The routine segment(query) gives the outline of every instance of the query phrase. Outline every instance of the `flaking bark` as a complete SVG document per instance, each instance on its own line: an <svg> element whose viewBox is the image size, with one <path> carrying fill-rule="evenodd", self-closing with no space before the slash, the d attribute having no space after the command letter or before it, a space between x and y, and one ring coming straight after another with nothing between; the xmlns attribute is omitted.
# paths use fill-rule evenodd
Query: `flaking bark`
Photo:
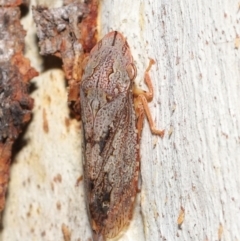
<svg viewBox="0 0 240 241"><path fill-rule="evenodd" d="M75 112L76 113L80 112L75 108L79 108L75 104L79 96L79 88L77 88L82 75L82 68L83 60L97 42L97 31L96 27L98 4L98 0L93 0L89 1L84 1L87 3L79 3L79 1L65 1L65 6L59 8L49 9L41 6L33 7L33 17L37 27L37 34L39 39L40 53L43 55L51 54L61 58L63 62L63 67L66 79L69 81L69 102L74 104Z"/></svg>
<svg viewBox="0 0 240 241"><path fill-rule="evenodd" d="M4 210L5 198L9 176L9 171L11 159L11 154L12 146L21 131L24 124L30 120L31 116L31 110L33 106L33 99L28 94L28 83L30 79L37 75L37 72L32 68L31 68L29 60L24 57L22 52L24 48L24 41L25 33L20 22L20 11L17 6L23 2L19 1L0 1L0 16L0 211Z"/></svg>

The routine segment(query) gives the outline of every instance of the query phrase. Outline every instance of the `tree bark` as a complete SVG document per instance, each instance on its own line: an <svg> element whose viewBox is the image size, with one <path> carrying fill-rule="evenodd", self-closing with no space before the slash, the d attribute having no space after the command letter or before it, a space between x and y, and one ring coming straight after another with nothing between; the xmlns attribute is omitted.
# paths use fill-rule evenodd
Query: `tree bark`
<svg viewBox="0 0 240 241"><path fill-rule="evenodd" d="M5 204L5 199L9 178L9 174L12 152L12 147L15 141L21 132L23 127L31 118L31 111L33 104L33 99L28 94L28 83L30 79L37 75L37 72L30 66L30 62L23 55L25 31L24 31L20 22L20 10L18 6L21 1L2 1L0 9L0 30L1 34L0 39L0 212L3 211Z"/></svg>
<svg viewBox="0 0 240 241"><path fill-rule="evenodd" d="M151 1L137 0L128 1L102 0L99 10L99 39L112 30L120 31L127 39L137 66L138 74L136 82L145 89L143 77L150 58L154 59L156 63L149 72L154 86L154 96L150 106L152 114L158 128L166 130L164 139L152 135L146 120L144 126L141 145L141 185L133 220L129 228L119 240L138 240L142 241L171 240L240 240L240 181L238 174L240 167L240 113L239 109L240 77L239 23L240 19L239 1L235 0L205 0L199 1L182 0L173 2L153 0ZM81 129L79 121L69 118L69 109L67 105L67 91L61 66L44 65L43 59L39 55L35 40L35 29L31 13L23 20L24 28L28 29L26 55L31 57L35 66L42 71L36 82L37 89L31 94L35 100L34 117L23 138L28 141L15 158L11 173L10 189L3 218L3 228L0 240L91 240L91 234L85 205L82 176L81 149ZM60 7L60 1L51 1L50 7ZM32 1L32 5L36 5L36 1Z"/></svg>

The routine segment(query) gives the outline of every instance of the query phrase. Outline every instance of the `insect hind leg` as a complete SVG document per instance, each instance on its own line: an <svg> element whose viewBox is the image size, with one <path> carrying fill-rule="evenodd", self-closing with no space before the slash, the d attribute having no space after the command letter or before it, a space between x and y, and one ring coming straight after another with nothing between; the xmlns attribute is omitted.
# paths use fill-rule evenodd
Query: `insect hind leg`
<svg viewBox="0 0 240 241"><path fill-rule="evenodd" d="M153 64L155 63L154 60L150 59L150 62L148 67L146 71L145 72L145 82L149 90L150 91L145 91L141 89L137 88L133 88L133 93L135 97L134 103L137 116L137 128L139 137L141 137L141 132L142 132L144 116L146 115L152 133L158 135L162 138L163 138L164 134L164 130L160 130L155 127L155 124L152 117L151 112L148 105L148 102L152 101L153 97L153 88L151 79L148 72Z"/></svg>

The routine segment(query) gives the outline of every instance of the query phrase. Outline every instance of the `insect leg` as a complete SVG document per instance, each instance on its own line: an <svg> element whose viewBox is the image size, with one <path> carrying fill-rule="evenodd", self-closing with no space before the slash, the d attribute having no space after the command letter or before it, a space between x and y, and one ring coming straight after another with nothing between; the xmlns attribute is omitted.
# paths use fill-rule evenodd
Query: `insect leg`
<svg viewBox="0 0 240 241"><path fill-rule="evenodd" d="M145 114L147 117L151 131L153 134L160 135L161 137L161 139L164 135L164 130L162 130L156 129L155 124L153 121L152 116L150 110L148 106L148 103L146 97L143 95L139 95L138 97L142 104L142 105L143 106L138 108L142 108L145 113ZM137 126L142 129L143 120L140 120L143 118L139 118L138 121Z"/></svg>
<svg viewBox="0 0 240 241"><path fill-rule="evenodd" d="M133 93L136 97L135 104L135 108L137 115L137 127L139 135L140 137L141 135L142 128L143 126L144 112L147 117L151 131L153 134L160 135L162 139L164 135L164 130L160 130L156 129L155 124L154 124L150 110L148 106L148 102L152 101L153 95L153 88L150 76L149 76L148 72L154 62L153 60L150 60L150 64L145 73L145 82L148 87L149 91L148 92L137 88L133 89Z"/></svg>

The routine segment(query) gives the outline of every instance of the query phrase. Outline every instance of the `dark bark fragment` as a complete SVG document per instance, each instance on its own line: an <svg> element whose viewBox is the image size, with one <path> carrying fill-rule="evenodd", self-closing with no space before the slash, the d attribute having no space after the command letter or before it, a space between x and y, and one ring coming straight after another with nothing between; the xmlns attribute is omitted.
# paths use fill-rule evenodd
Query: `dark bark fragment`
<svg viewBox="0 0 240 241"><path fill-rule="evenodd" d="M24 46L24 41L25 33L20 22L20 11L18 7L11 7L16 6L23 1L4 1L4 3L0 9L0 211L3 210L5 203L5 197L9 176L9 171L12 145L18 136L24 124L31 119L31 110L33 106L33 101L28 94L28 81L38 74L33 68L31 68L29 60L24 57L22 53Z"/></svg>
<svg viewBox="0 0 240 241"><path fill-rule="evenodd" d="M79 1L73 1L69 0L64 2L66 5L60 8L50 9L41 6L33 7L33 17L37 27L37 34L39 39L40 51L42 55L52 54L61 58L63 62L63 67L66 77L69 82L69 102L75 103L79 96L79 84L82 74L82 67L83 61L87 53L88 54L97 41L97 30L96 28L98 4L98 0L84 1L87 3L79 3Z"/></svg>

